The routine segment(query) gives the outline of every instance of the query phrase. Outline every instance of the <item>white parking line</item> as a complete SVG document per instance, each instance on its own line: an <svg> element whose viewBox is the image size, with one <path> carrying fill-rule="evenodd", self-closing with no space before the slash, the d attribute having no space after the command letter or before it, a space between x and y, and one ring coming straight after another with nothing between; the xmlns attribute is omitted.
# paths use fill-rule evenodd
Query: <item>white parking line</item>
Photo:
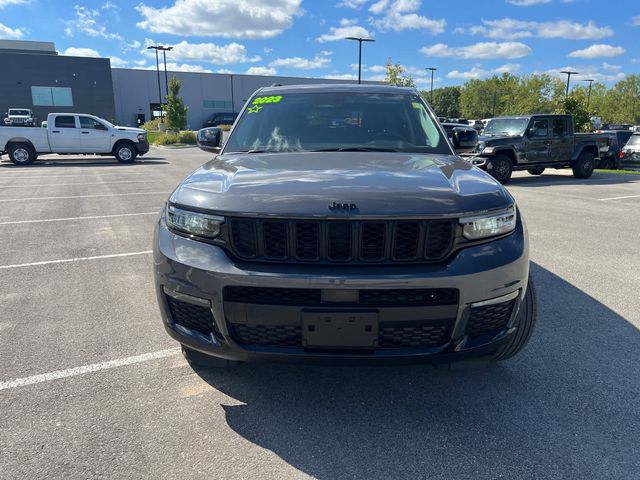
<svg viewBox="0 0 640 480"><path fill-rule="evenodd" d="M150 180L124 180L126 181L104 182L95 182L73 183L44 184L33 184L11 185L1 185L0 183L0 188L4 189L9 188L21 188L44 187L76 186L101 185L131 184L132 183L150 183Z"/></svg>
<svg viewBox="0 0 640 480"><path fill-rule="evenodd" d="M159 212L144 212L140 213L115 214L109 215L92 216L76 217L58 218L50 219L30 220L12 221L0 222L0 226L3 225L28 224L35 223L44 223L51 222L68 221L79 220L98 219L111 218L124 217L146 215L159 215ZM5 218L10 218L8 217L0 217L0 219Z"/></svg>
<svg viewBox="0 0 640 480"><path fill-rule="evenodd" d="M12 175L2 172L1 180L10 179L19 179L42 178L50 178L57 177L70 178L74 177L93 178L97 175L102 176L118 176L141 175L145 174L147 172L139 172L134 172L110 173L92 172L85 174L55 174L49 175L27 174L16 174Z"/></svg>
<svg viewBox="0 0 640 480"><path fill-rule="evenodd" d="M154 352L93 364L62 370L54 371L47 373L0 382L0 390L9 389L47 382L56 380L100 371L149 361L176 355L180 352L180 348L172 348Z"/></svg>
<svg viewBox="0 0 640 480"><path fill-rule="evenodd" d="M145 195L168 194L168 191L152 191L150 192L144 192L122 193L105 194L87 195L65 196L39 197L16 198L8 199L0 199L0 202L13 202L26 201L49 200L64 199L87 198L107 197L122 196Z"/></svg>
<svg viewBox="0 0 640 480"><path fill-rule="evenodd" d="M148 251L132 252L128 253L112 254L96 256L82 257L77 257L73 258L52 260L10 265L1 265L0 270L46 265L53 264L69 263L101 259L125 257L149 254L153 252L149 249Z"/></svg>
<svg viewBox="0 0 640 480"><path fill-rule="evenodd" d="M631 198L636 198L640 197L640 195L630 195L628 196L624 196L616 197L604 198L598 200L603 201L617 200Z"/></svg>

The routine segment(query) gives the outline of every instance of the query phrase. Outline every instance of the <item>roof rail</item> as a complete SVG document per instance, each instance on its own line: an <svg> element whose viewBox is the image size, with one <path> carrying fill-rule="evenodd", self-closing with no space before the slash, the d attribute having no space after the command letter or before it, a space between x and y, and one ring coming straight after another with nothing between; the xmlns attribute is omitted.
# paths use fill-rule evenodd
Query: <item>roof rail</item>
<svg viewBox="0 0 640 480"><path fill-rule="evenodd" d="M269 86L271 87L275 87L284 86L280 83L274 83Z"/></svg>

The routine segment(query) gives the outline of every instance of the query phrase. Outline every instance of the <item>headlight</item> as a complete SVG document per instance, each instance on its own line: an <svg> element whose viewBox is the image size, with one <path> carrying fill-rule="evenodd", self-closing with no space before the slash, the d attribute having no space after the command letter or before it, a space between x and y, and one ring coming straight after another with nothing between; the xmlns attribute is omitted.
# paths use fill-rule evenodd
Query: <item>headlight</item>
<svg viewBox="0 0 640 480"><path fill-rule="evenodd" d="M461 218L459 222L463 227L463 236L470 240L476 240L500 235L508 233L515 229L516 221L515 210L513 206L505 210L490 214L464 218Z"/></svg>
<svg viewBox="0 0 640 480"><path fill-rule="evenodd" d="M138 141L145 141L146 139L146 133L140 133L137 135Z"/></svg>
<svg viewBox="0 0 640 480"><path fill-rule="evenodd" d="M224 222L224 217L205 214L185 210L169 205L167 209L167 215L166 217L168 226L177 230L190 234L211 239L219 238L221 233L221 226Z"/></svg>

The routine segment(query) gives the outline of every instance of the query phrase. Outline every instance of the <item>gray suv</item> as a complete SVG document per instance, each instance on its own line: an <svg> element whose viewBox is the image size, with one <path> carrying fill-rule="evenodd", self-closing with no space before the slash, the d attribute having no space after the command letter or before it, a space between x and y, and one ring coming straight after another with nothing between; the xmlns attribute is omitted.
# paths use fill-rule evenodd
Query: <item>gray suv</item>
<svg viewBox="0 0 640 480"><path fill-rule="evenodd" d="M248 101L223 147L218 128L198 132L201 146L217 155L182 181L169 198L156 225L154 245L155 282L165 328L180 344L191 365L220 365L253 360L317 362L449 362L479 355L496 361L512 357L526 345L535 324L535 290L529 275L528 237L522 216L511 195L492 177L457 156L434 115L415 90L388 86L354 85L309 85L261 88Z"/></svg>

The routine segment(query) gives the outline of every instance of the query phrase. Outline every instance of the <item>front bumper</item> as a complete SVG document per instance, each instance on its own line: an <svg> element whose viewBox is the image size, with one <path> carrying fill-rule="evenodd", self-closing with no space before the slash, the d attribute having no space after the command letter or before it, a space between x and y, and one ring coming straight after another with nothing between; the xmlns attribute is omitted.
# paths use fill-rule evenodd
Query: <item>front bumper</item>
<svg viewBox="0 0 640 480"><path fill-rule="evenodd" d="M256 360L310 362L391 363L412 361L429 362L446 362L492 353L515 331L514 323L527 286L529 267L528 244L525 226L518 215L517 229L511 235L494 241L461 250L446 264L432 265L372 266L270 265L242 262L231 259L222 248L179 236L168 230L162 217L156 225L154 244L154 266L156 289L164 324L169 335L187 347L212 355L233 360L250 361ZM298 344L284 345L269 345L259 341L252 343L239 341L236 334L238 326L266 327L279 325L283 328L299 331L303 314L310 309L285 299L280 306L276 299L265 297L264 301L249 298L246 303L229 297L226 287L257 288L276 288L278 292L293 289L298 292L320 290L324 298L338 291L362 292L385 291L415 291L419 289L454 289L458 292L456 302L445 306L383 305L374 308L381 322L394 326L407 320L424 319L426 324L448 321L446 337L438 344L388 348L352 349L310 349ZM483 308L501 308L507 301L513 304L503 325L496 329L476 335L469 334L469 328L476 312ZM333 312L346 310L338 304L323 304L311 309L316 312ZM175 322L176 304L181 310L181 319L185 315L201 316L194 322ZM372 311L368 308L346 307L349 312ZM201 328L208 322L213 323L211 331Z"/></svg>
<svg viewBox="0 0 640 480"><path fill-rule="evenodd" d="M150 149L150 145L147 139L143 141L139 141L135 143L136 147L137 153L141 156L147 153Z"/></svg>
<svg viewBox="0 0 640 480"><path fill-rule="evenodd" d="M486 169L488 158L480 156L480 154L476 153L460 153L459 156L473 165L482 169Z"/></svg>

